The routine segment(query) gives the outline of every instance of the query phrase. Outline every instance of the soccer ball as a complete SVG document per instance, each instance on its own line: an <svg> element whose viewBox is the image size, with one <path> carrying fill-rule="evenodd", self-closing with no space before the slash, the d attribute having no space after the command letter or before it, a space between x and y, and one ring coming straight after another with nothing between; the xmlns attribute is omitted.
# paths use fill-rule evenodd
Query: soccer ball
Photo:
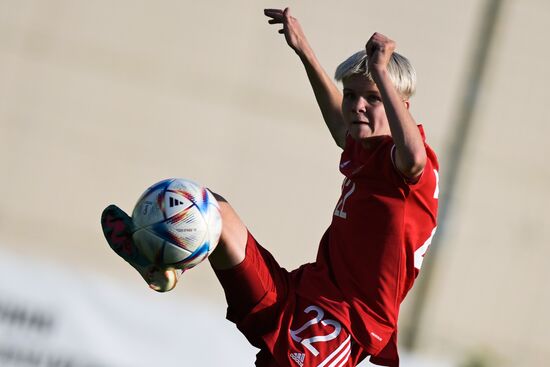
<svg viewBox="0 0 550 367"><path fill-rule="evenodd" d="M142 254L156 266L189 269L200 263L215 249L220 237L222 225L219 205L209 190L189 180L177 178L172 178L158 182L146 190L139 199L133 211L132 218L134 225L133 239Z"/></svg>

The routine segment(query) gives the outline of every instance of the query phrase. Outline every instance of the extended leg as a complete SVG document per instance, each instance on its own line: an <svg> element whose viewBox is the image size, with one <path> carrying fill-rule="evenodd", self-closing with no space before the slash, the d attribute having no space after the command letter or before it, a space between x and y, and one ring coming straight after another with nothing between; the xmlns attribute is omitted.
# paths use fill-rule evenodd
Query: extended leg
<svg viewBox="0 0 550 367"><path fill-rule="evenodd" d="M184 271L173 268L161 268L153 264L140 253L139 249L132 241L133 226L132 219L122 210L115 205L111 205L102 212L101 223L105 237L110 246L116 253L137 270L152 289L161 292L169 291L175 287L179 276ZM209 257L210 262L214 270L221 270L233 268L244 260L248 235L247 229L236 213L226 200L219 195L214 194L219 203L223 226L219 242L215 250Z"/></svg>

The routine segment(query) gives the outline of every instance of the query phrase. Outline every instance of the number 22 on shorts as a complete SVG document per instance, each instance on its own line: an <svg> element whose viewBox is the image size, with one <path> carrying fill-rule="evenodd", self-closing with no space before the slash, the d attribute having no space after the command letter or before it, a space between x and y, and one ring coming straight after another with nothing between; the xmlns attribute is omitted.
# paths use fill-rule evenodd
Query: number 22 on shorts
<svg viewBox="0 0 550 367"><path fill-rule="evenodd" d="M316 357L320 352L312 345L314 343L327 342L338 337L342 329L341 324L337 321L328 319L324 319L324 311L319 307L312 305L304 309L304 313L308 314L313 312L316 315L311 319L303 324L302 326L295 330L289 329L290 336L295 341L302 344L306 348ZM307 338L300 337L299 334L311 327L319 323L324 327L329 327L326 332L333 331L323 335L317 335Z"/></svg>

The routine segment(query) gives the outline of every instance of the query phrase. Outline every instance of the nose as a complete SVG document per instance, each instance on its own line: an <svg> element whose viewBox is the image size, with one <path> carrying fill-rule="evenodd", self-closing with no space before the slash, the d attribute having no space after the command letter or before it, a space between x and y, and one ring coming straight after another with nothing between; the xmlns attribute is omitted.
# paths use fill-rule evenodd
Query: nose
<svg viewBox="0 0 550 367"><path fill-rule="evenodd" d="M367 108L367 103L366 99L360 96L353 101L351 108L352 108L352 112L357 113L362 113L366 112Z"/></svg>

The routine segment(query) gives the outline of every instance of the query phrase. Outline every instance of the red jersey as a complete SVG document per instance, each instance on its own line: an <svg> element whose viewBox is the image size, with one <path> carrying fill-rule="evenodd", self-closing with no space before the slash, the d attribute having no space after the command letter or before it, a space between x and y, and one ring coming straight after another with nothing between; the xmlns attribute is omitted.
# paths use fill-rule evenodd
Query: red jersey
<svg viewBox="0 0 550 367"><path fill-rule="evenodd" d="M396 338L399 307L419 272L424 255L435 233L438 202L438 160L432 149L425 143L427 162L421 177L414 183L407 182L395 168L393 157L395 146L390 136L381 137L373 147L367 149L348 135L340 163L340 171L345 175L341 196L336 206L331 224L322 238L315 263L303 266L295 272L298 282L297 291L302 297L318 302L341 321L358 343L371 355L371 362L392 365L398 365ZM425 139L423 128L419 126L423 139Z"/></svg>

